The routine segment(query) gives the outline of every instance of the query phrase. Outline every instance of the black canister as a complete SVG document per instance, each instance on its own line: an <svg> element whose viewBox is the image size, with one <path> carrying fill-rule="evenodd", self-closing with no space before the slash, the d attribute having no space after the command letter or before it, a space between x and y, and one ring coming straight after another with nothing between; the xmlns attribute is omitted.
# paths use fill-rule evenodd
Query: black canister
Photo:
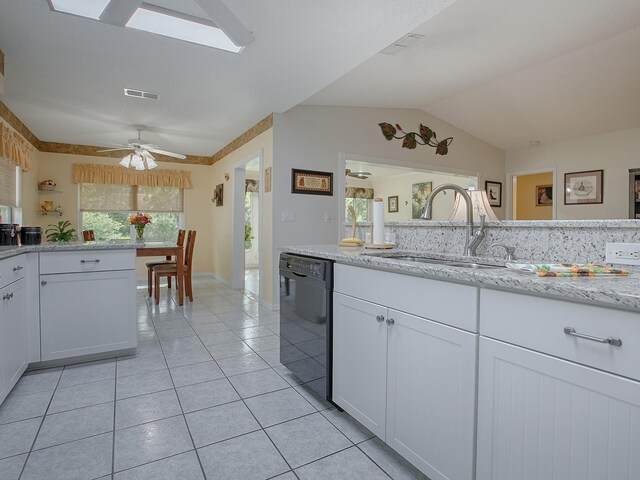
<svg viewBox="0 0 640 480"><path fill-rule="evenodd" d="M42 227L24 227L24 226L20 228L20 240L22 245L36 245L41 244L42 240Z"/></svg>
<svg viewBox="0 0 640 480"><path fill-rule="evenodd" d="M18 233L17 224L0 224L0 245L4 246L11 245L18 245Z"/></svg>

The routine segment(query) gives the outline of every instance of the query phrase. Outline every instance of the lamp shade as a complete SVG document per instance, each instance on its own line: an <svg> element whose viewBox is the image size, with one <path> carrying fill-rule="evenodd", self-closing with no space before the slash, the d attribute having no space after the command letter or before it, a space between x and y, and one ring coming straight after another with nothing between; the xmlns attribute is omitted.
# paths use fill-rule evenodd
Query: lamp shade
<svg viewBox="0 0 640 480"><path fill-rule="evenodd" d="M471 197L473 210L474 219L479 219L481 215L485 215L487 221L500 221L497 217L490 206L486 192L483 190L477 190L469 188L467 191ZM466 203L460 194L456 194L453 212L449 220L452 221L466 221Z"/></svg>

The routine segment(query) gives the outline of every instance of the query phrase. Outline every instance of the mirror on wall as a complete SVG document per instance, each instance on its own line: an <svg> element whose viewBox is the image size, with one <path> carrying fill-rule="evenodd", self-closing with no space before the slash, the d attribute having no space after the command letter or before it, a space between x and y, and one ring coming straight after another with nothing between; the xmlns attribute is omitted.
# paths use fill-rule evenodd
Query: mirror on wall
<svg viewBox="0 0 640 480"><path fill-rule="evenodd" d="M383 199L385 206L385 222L394 221L402 222L418 219L426 198L433 188L444 183L453 183L465 189L471 187L478 188L478 180L476 176L447 173L357 160L351 160L346 158L345 166L344 221L351 222L351 216L347 207L354 206L358 222L369 222L371 218L373 198L378 197ZM432 220L448 220L453 210L455 196L452 191L445 191L434 199Z"/></svg>

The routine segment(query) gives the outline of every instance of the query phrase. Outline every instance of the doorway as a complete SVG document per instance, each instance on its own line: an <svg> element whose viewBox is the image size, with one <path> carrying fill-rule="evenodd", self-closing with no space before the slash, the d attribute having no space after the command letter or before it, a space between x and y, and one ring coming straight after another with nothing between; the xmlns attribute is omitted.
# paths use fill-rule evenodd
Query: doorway
<svg viewBox="0 0 640 480"><path fill-rule="evenodd" d="M232 271L232 288L245 291L243 292L257 301L260 297L260 280L262 268L261 256L262 218L262 188L260 175L262 170L262 151L248 157L234 166L233 197Z"/></svg>
<svg viewBox="0 0 640 480"><path fill-rule="evenodd" d="M508 175L509 181L510 192L507 192L507 196L510 200L511 204L509 211L513 220L552 220L556 218L556 197L558 193L562 199L562 191L556 192L554 187L555 183L555 170L546 170L542 171L533 171L512 173Z"/></svg>

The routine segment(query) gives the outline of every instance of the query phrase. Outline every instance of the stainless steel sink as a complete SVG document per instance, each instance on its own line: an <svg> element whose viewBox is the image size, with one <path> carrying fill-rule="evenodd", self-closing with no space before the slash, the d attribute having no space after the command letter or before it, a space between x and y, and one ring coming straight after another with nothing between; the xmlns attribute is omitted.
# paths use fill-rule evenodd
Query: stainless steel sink
<svg viewBox="0 0 640 480"><path fill-rule="evenodd" d="M421 257L401 255L386 255L381 258L386 258L405 261L434 264L439 264L448 266L459 267L474 269L488 269L505 268L504 266L498 265L493 265L474 262L469 262L430 258L426 257Z"/></svg>

